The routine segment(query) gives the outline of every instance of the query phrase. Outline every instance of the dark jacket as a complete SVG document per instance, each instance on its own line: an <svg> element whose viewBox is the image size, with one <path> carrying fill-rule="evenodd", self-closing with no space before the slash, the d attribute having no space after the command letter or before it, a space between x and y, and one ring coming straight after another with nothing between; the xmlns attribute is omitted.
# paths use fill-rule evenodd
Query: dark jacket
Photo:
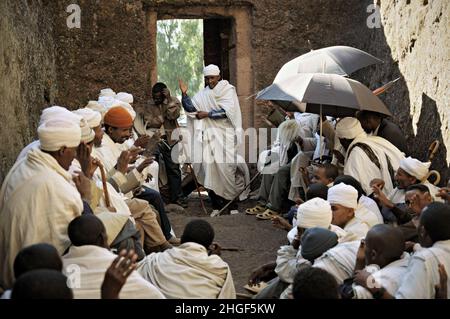
<svg viewBox="0 0 450 319"><path fill-rule="evenodd" d="M377 136L383 137L394 145L408 157L409 153L405 136L399 127L394 123L386 119L383 119L380 124L377 134Z"/></svg>

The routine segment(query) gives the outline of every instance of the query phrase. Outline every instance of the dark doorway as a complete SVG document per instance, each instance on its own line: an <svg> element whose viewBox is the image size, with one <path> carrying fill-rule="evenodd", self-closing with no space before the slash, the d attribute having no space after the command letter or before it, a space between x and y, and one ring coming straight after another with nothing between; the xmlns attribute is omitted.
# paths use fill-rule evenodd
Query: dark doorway
<svg viewBox="0 0 450 319"><path fill-rule="evenodd" d="M222 78L230 81L230 52L235 46L232 33L232 19L219 18L217 19L203 19L204 45L204 65L213 64L220 66Z"/></svg>

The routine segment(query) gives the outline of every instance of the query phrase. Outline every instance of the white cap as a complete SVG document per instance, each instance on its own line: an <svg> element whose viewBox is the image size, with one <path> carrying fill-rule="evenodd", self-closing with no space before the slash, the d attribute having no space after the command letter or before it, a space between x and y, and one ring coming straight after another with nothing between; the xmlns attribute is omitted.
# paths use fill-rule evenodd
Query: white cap
<svg viewBox="0 0 450 319"><path fill-rule="evenodd" d="M203 71L205 77L208 76L216 76L220 75L220 70L218 66L213 64L209 64L211 65L206 66Z"/></svg>

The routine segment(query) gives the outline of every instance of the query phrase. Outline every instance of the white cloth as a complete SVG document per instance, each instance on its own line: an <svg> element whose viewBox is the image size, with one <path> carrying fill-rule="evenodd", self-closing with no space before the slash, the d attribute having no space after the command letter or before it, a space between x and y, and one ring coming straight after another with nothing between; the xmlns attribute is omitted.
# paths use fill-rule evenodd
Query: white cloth
<svg viewBox="0 0 450 319"><path fill-rule="evenodd" d="M100 91L99 97L115 97L116 93L110 88L106 88L101 90Z"/></svg>
<svg viewBox="0 0 450 319"><path fill-rule="evenodd" d="M435 285L439 284L440 280L438 269L438 265L439 263L443 264L448 274L449 273L450 265L450 240L435 242L431 248L422 248L416 251L412 256L406 273L403 277L399 288L394 297L398 299L435 299ZM450 275L447 281L447 295L450 296Z"/></svg>
<svg viewBox="0 0 450 319"><path fill-rule="evenodd" d="M408 253L404 252L400 259L392 262L381 269L370 273L375 283L386 289L389 294L393 296L395 295L399 287L401 281L403 277L406 273L408 267L410 256ZM354 299L373 299L372 293L365 288L359 285L353 284ZM371 267L366 265L365 270L369 270Z"/></svg>
<svg viewBox="0 0 450 319"><path fill-rule="evenodd" d="M344 280L352 276L354 271L356 260L357 251L360 245L360 241L353 241L339 244L326 252L320 257L315 260L313 267L320 268L328 272L335 277L338 284L342 284Z"/></svg>
<svg viewBox="0 0 450 319"><path fill-rule="evenodd" d="M101 104L97 101L90 100L86 106L84 107L100 113L101 115L101 119L103 122L103 118L107 110L107 108L103 105Z"/></svg>
<svg viewBox="0 0 450 319"><path fill-rule="evenodd" d="M6 177L0 192L0 255L1 283L3 287L7 288L11 286L13 279L13 262L18 252L23 248L32 244L45 242L54 245L61 255L70 243L67 234L67 228L70 221L81 214L83 210L83 205L80 195L73 183L71 174L64 170L52 156L37 149L32 149L27 156L15 164Z"/></svg>
<svg viewBox="0 0 450 319"><path fill-rule="evenodd" d="M227 263L222 260L219 256L215 255L208 256L206 248L196 243L189 242L160 253L152 253L139 263L137 270L143 277L160 289L167 298L176 299L190 298L195 299L201 298L206 299L236 299L235 289L230 269Z"/></svg>
<svg viewBox="0 0 450 319"><path fill-rule="evenodd" d="M358 119L351 117L346 117L338 121L336 125L336 135L338 138L349 139L351 140L356 138L362 135L366 135Z"/></svg>
<svg viewBox="0 0 450 319"><path fill-rule="evenodd" d="M62 146L69 147L76 147L80 144L81 136L81 131L80 124L72 121L60 119L50 119L45 122L38 127L38 133L40 144L41 149L48 151L55 151L59 150Z"/></svg>
<svg viewBox="0 0 450 319"><path fill-rule="evenodd" d="M83 108L73 111L73 113L82 117L87 121L88 125L90 128L94 128L100 125L101 124L102 116L100 112L95 110L88 107L84 108ZM89 102L93 102L95 101L91 101Z"/></svg>
<svg viewBox="0 0 450 319"><path fill-rule="evenodd" d="M332 205L334 204L338 204L348 208L356 209L358 206L358 193L356 189L352 186L348 185L344 183L340 183L333 186L328 189L328 194L327 198L328 202Z"/></svg>
<svg viewBox="0 0 450 319"><path fill-rule="evenodd" d="M398 169L400 160L404 158L404 154L399 150L395 146L385 139L377 136L368 136L364 133L357 138L353 140L349 147L345 156L344 174L352 176L359 181L366 194L371 194L372 190L370 186L370 181L376 178L384 180L385 184L383 191L385 194L389 194L394 188L389 170L387 157L388 157L395 175L395 173ZM367 155L360 147L351 148L358 143L362 143L368 145L377 157L380 163L381 169L378 168ZM347 152L351 149L350 154Z"/></svg>
<svg viewBox="0 0 450 319"><path fill-rule="evenodd" d="M321 198L317 197L307 201L303 204L299 205L297 215L297 226L304 228L320 227L328 229L331 223L332 217L332 213L330 204L326 201Z"/></svg>
<svg viewBox="0 0 450 319"><path fill-rule="evenodd" d="M116 99L117 99L126 103L131 104L133 103L134 99L133 100L133 95L125 92L120 92L116 94Z"/></svg>
<svg viewBox="0 0 450 319"><path fill-rule="evenodd" d="M192 99L193 104L198 111L203 111L207 112L221 109L225 110L227 118L218 120L207 118L200 120L188 116L188 128L192 137L191 154L188 155L195 155L191 160L196 175L199 181L205 188L213 190L216 194L228 200L232 200L241 189L237 188L236 177L237 166L236 161L242 128L241 110L234 86L230 85L227 80L222 80L211 90L208 86L196 94Z"/></svg>
<svg viewBox="0 0 450 319"><path fill-rule="evenodd" d="M355 216L359 219L367 224L370 228L378 224L384 223L382 215L378 207L374 201L370 198L366 196L362 195L358 201L358 205L355 211Z"/></svg>
<svg viewBox="0 0 450 319"><path fill-rule="evenodd" d="M356 236L360 239L365 237L370 228L369 224L355 216L354 218L353 218L348 222L347 223L343 229L348 233L352 234Z"/></svg>
<svg viewBox="0 0 450 319"><path fill-rule="evenodd" d="M208 66L204 67L203 73L205 77L208 76L219 76L220 74L220 70L218 66L213 64L209 64Z"/></svg>
<svg viewBox="0 0 450 319"><path fill-rule="evenodd" d="M60 106L52 106L42 110L42 113L40 117L39 126L47 121L51 119L62 119L72 121L77 123L81 120L81 116L78 115L73 113L65 108Z"/></svg>
<svg viewBox="0 0 450 319"><path fill-rule="evenodd" d="M101 286L105 276L105 272L117 256L105 248L91 245L83 246L71 246L68 253L62 258L63 262L63 272L68 278L68 283L70 283L75 299L100 299L101 295ZM137 271L133 271L127 279L119 294L119 299L165 299L161 292L150 283L140 276Z"/></svg>
<svg viewBox="0 0 450 319"><path fill-rule="evenodd" d="M95 137L95 133L90 127L87 121L83 118L82 119L80 123L81 129L81 138L80 142L89 143L93 141Z"/></svg>
<svg viewBox="0 0 450 319"><path fill-rule="evenodd" d="M427 176L431 162L428 162L424 163L416 159L411 157L408 157L401 160L399 166L407 173L412 176L416 177L419 181L423 181Z"/></svg>

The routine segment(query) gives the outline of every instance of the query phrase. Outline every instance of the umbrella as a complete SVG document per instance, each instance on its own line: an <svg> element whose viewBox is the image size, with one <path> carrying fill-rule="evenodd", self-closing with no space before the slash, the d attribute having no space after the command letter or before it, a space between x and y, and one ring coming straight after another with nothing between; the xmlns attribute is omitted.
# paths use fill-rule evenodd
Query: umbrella
<svg viewBox="0 0 450 319"><path fill-rule="evenodd" d="M256 99L267 100L286 105L286 104L298 111L338 117L354 116L355 112L364 110L376 112L391 116L391 113L381 100L365 86L359 82L336 74L308 73L306 74L299 74L289 77L282 81L274 83L265 89L259 92Z"/></svg>
<svg viewBox="0 0 450 319"><path fill-rule="evenodd" d="M361 50L352 47L344 46L332 46L309 52L298 57L284 64L276 76L274 82L279 82L298 73L328 73L346 76L360 69L373 64L382 62L383 61ZM326 68L322 68L325 64Z"/></svg>

